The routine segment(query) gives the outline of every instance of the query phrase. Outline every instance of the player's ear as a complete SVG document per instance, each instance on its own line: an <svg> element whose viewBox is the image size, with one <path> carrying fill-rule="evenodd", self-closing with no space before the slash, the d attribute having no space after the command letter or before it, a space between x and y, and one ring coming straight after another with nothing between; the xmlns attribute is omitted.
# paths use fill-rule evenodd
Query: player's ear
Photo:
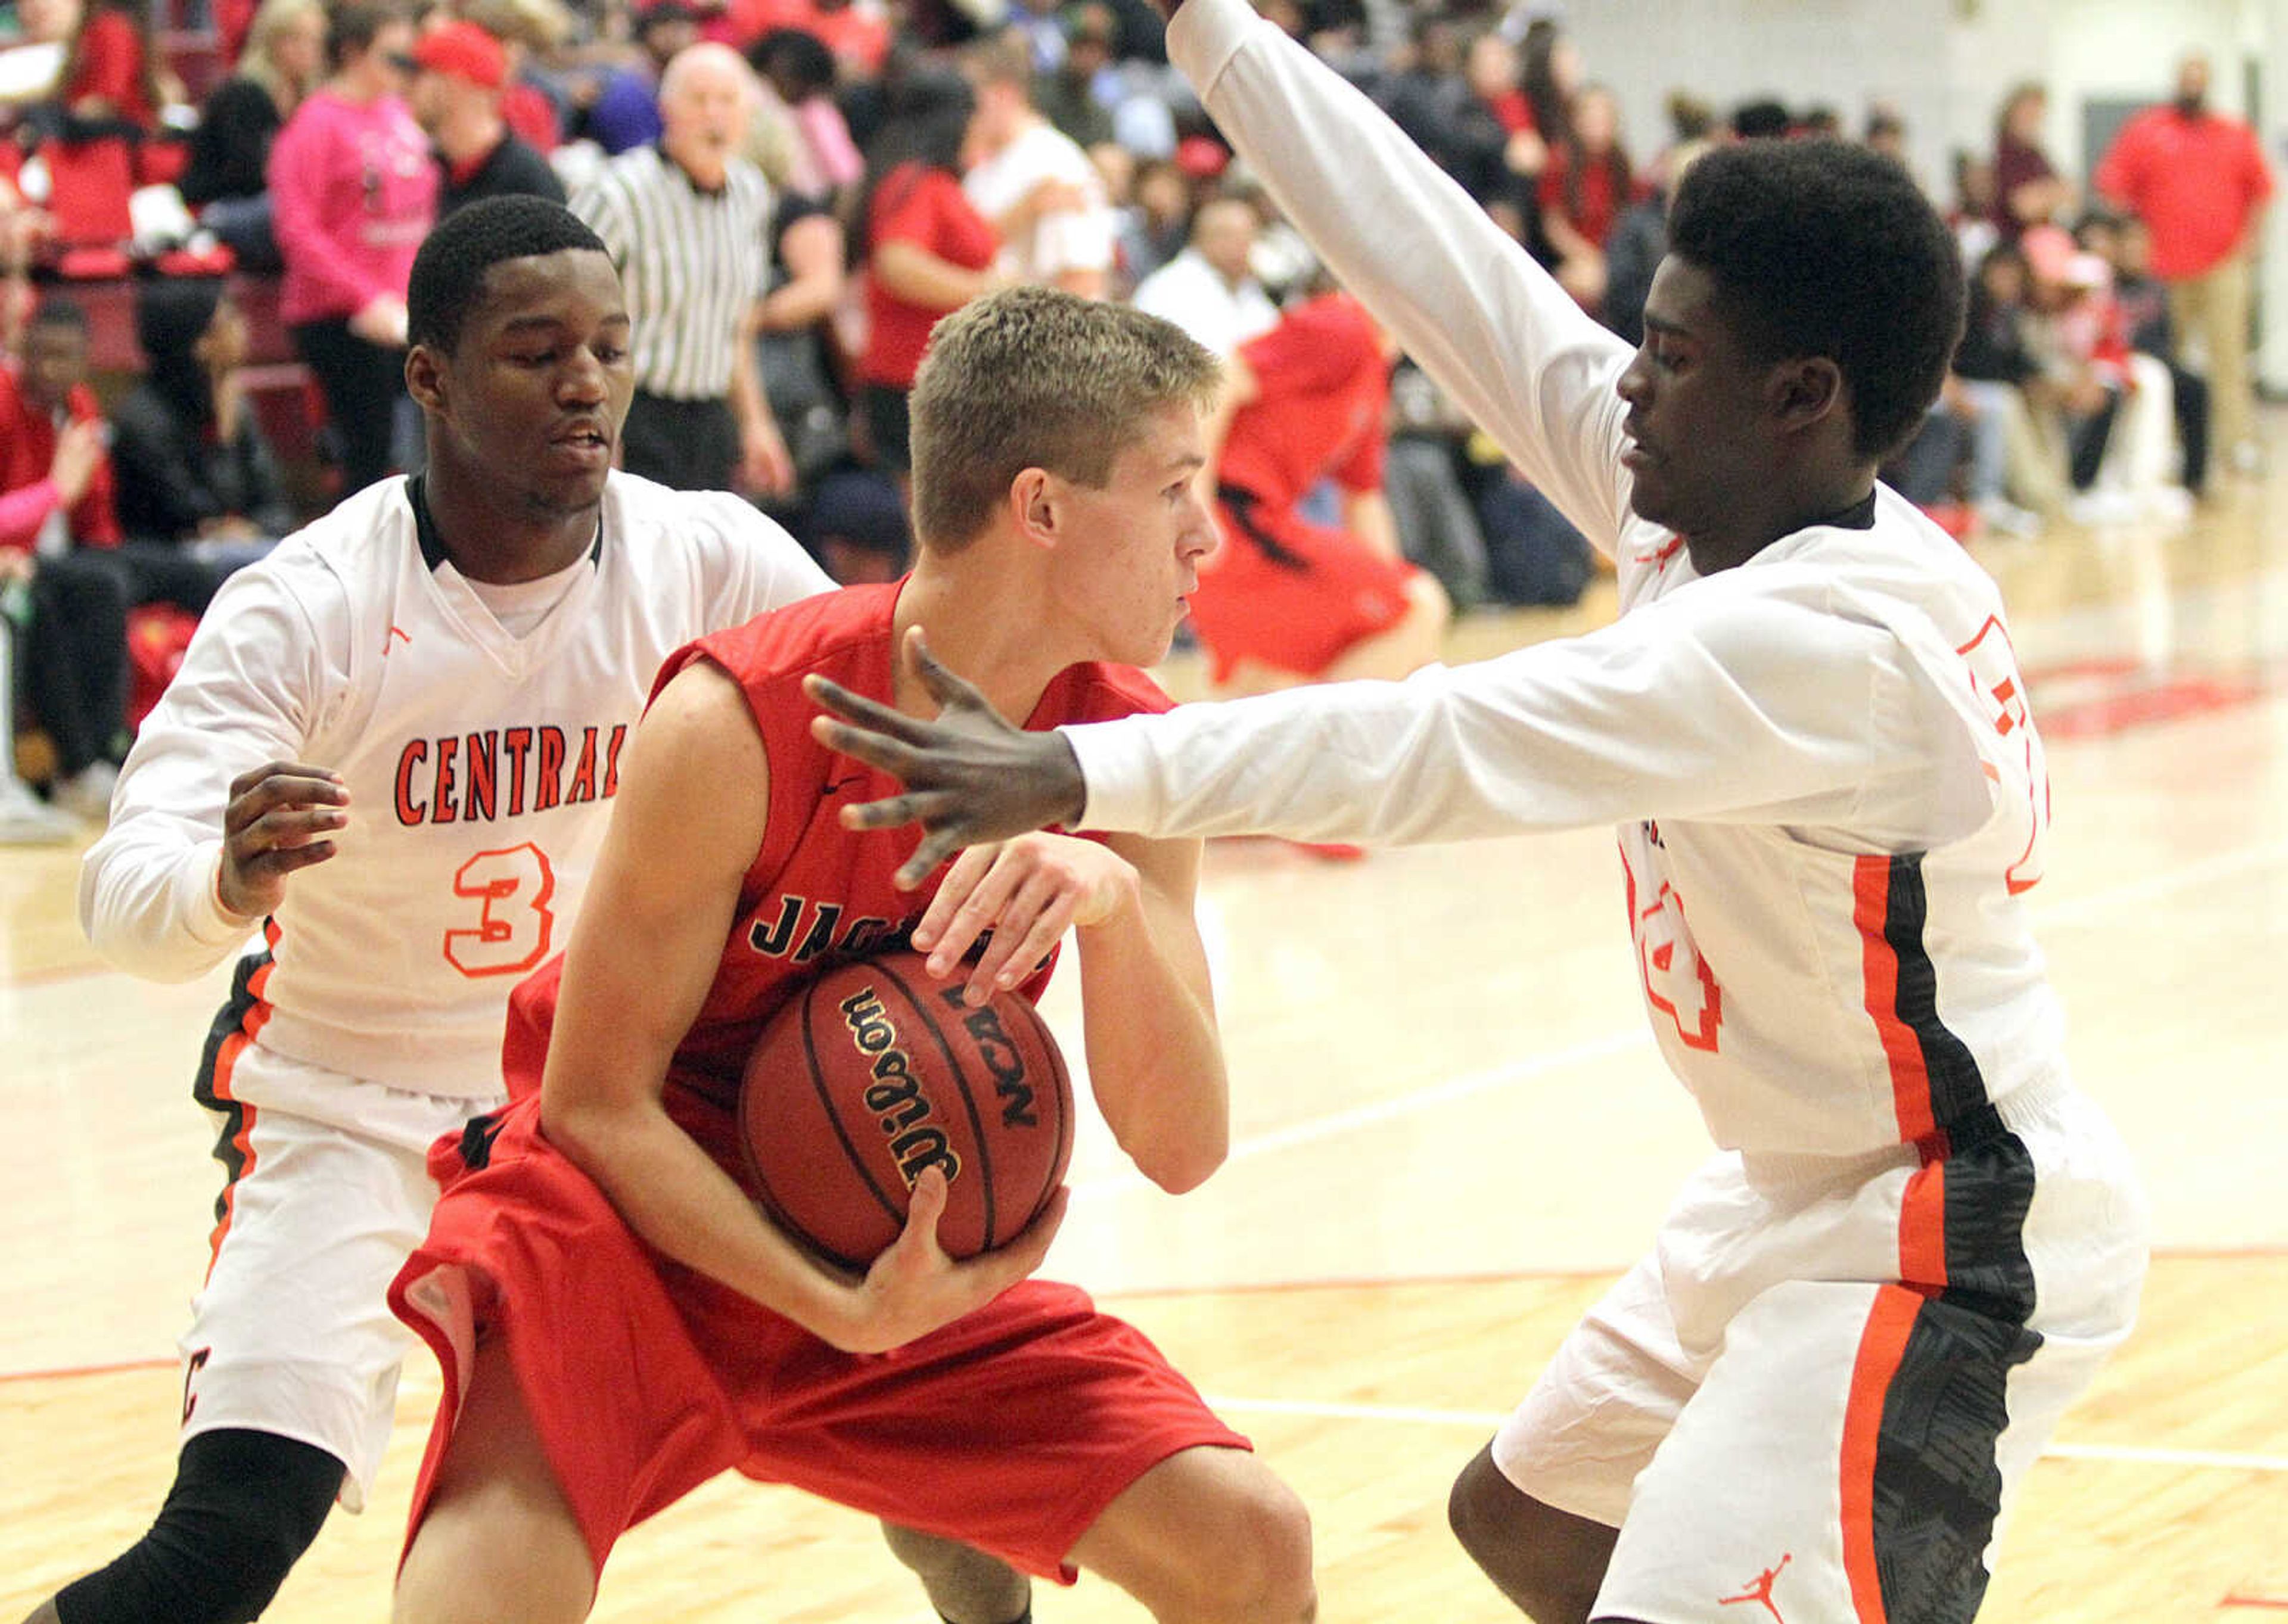
<svg viewBox="0 0 2288 1624"><path fill-rule="evenodd" d="M446 368L441 357L428 345L417 345L409 351L405 363L405 380L409 394L425 411L442 414L447 410L446 392Z"/></svg>
<svg viewBox="0 0 2288 1624"><path fill-rule="evenodd" d="M1807 429L1839 408L1845 392L1841 371L1833 360L1821 355L1791 359L1775 368L1771 377L1770 398L1781 427L1786 430Z"/></svg>
<svg viewBox="0 0 2288 1624"><path fill-rule="evenodd" d="M1045 469L1029 467L1020 471L1012 483L1008 495L1011 515L1021 535L1038 546L1053 546L1061 538L1064 515L1061 510L1059 483Z"/></svg>

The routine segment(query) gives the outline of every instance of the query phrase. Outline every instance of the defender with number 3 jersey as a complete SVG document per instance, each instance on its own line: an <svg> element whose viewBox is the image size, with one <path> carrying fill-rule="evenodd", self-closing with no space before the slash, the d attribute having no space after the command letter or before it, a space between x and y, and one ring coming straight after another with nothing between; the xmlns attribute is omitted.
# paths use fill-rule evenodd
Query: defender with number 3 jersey
<svg viewBox="0 0 2288 1624"><path fill-rule="evenodd" d="M317 1445L346 1463L343 1502L360 1505L386 1441L399 1366L412 1342L384 1300L390 1275L424 1232L435 1192L421 1164L433 1140L503 1100L498 1054L506 997L519 978L561 948L600 841L625 740L661 661L693 638L830 585L783 532L729 495L679 494L618 472L608 478L594 547L567 571L520 584L482 584L455 568L429 520L419 481L390 480L361 492L226 583L126 764L110 829L87 855L80 889L83 922L99 948L129 971L170 981L200 975L244 945L258 923L266 940L243 960L205 1049L195 1093L217 1118L228 1183L217 1205L216 1259L186 1335L185 1434L247 1427ZM272 761L303 761L339 773L350 809L332 858L296 875L275 914L260 923L231 915L217 896L226 804L234 779Z"/></svg>

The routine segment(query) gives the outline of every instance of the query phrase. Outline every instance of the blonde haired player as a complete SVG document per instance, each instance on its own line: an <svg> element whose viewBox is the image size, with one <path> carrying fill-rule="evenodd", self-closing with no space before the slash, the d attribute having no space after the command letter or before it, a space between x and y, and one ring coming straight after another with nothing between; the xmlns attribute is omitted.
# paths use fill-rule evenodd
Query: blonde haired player
<svg viewBox="0 0 2288 1624"><path fill-rule="evenodd" d="M515 980L560 947L587 884L628 733L660 660L688 639L830 584L780 530L730 496L676 494L610 470L631 389L628 319L616 272L595 235L560 206L519 197L471 205L427 239L411 273L409 388L427 417L428 473L367 488L227 583L125 765L109 831L85 859L80 911L91 939L121 968L160 980L194 978L238 950L258 923L267 946L242 961L203 1058L195 1093L221 1121L217 1153L227 1170L211 1269L181 1343L187 1373L179 1476L151 1533L108 1567L66 1588L34 1617L75 1624L247 1620L261 1612L337 1499L359 1509L380 1461L409 1333L390 1315L385 1287L425 1227L437 1192L424 1166L432 1141L499 1102L502 1010Z"/></svg>
<svg viewBox="0 0 2288 1624"><path fill-rule="evenodd" d="M1598 327L1369 103L1239 0L1188 0L1170 25L1169 49L1243 156L1339 275L1617 566L1621 618L1602 630L1396 684L1341 684L1031 737L1009 733L926 664L947 720L926 725L820 691L874 735L822 720L821 741L900 774L908 794L844 815L860 828L923 820L914 875L960 844L1046 821L1168 836L1258 831L1314 839L1426 840L1613 821L1648 1020L1720 1148L1680 1193L1650 1252L1587 1317L1452 1493L1454 1531L1491 1580L1536 1620L1734 1623L1755 1605L1791 1624L1951 1624L1977 1612L2010 1496L2064 1409L2131 1327L2146 1259L2146 1212L2126 1153L2101 1112L2074 1087L2025 894L2041 877L2049 804L2043 754L1994 583L1875 473L1934 400L1963 320L1960 262L1946 229L1896 162L1839 143L1751 143L1703 157L1678 189L1638 351Z"/></svg>
<svg viewBox="0 0 2288 1624"><path fill-rule="evenodd" d="M824 1267L762 1215L735 1140L739 1080L764 1026L821 967L911 940L975 1002L994 985L1038 996L1069 923L1076 934L1092 1094L1117 1141L1143 1174L1172 1192L1197 1185L1226 1154L1229 1110L1206 961L1193 914L1196 843L1031 836L961 860L925 896L894 885L898 852L841 828L840 802L879 784L815 743L798 684L813 671L917 708L929 701L896 667L901 630L923 623L984 672L997 705L1038 725L1162 708L1166 700L1135 667L1164 658L1213 531L1198 488L1215 361L1170 324L1129 309L1029 287L978 299L941 322L914 389L916 570L902 583L853 587L706 638L671 659L636 738L587 916L563 957L518 989L502 1051L515 1101L481 1133L433 1160L447 1190L392 1296L449 1372L398 1584L400 1624L530 1624L585 1617L608 1556L623 1532L724 1470L794 1485L884 1518L894 1547L952 1624L1029 1620L1028 1573L1071 1580L1083 1567L1120 1584L1166 1624L1301 1624L1315 1615L1308 1516L1148 1340L1069 1286L1032 1279L1063 1209L1061 1199L1008 1246L954 1264L936 1242L943 1172L919 1173L903 1234L858 1277ZM973 913L994 921L996 942L971 969L933 939Z"/></svg>

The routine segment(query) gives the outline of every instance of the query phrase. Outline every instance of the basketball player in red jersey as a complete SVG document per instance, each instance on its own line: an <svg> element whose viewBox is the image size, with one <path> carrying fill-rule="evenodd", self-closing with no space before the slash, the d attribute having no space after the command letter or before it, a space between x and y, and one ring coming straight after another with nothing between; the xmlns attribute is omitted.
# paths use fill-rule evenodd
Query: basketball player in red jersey
<svg viewBox="0 0 2288 1624"><path fill-rule="evenodd" d="M846 833L838 808L886 793L891 780L815 743L799 685L813 674L924 713L931 704L894 651L918 627L980 674L995 706L1036 728L1166 709L1165 696L1133 669L1164 655L1214 534L1198 487L1217 364L1174 328L1140 313L1028 288L975 303L941 325L913 393L917 569L903 583L852 589L702 640L669 660L627 756L586 925L513 997L505 1055L513 1105L432 1153L445 1196L392 1297L448 1372L398 1588L401 1621L581 1619L618 1533L726 1469L797 1485L875 1515L953 1624L1005 1624L1030 1617L1028 1573L1069 1580L1084 1566L1129 1589L1161 1620L1305 1620L1315 1608L1304 1509L1146 1340L1070 1287L1033 1279L1063 1206L1005 1249L954 1264L935 1243L943 1176L922 1173L904 1234L858 1279L818 1264L761 1216L743 1179L734 1106L745 1058L767 1018L822 964L910 939L977 1000L990 986L1037 992L1065 928L1077 932L1092 1084L1106 1121L1143 1172L1173 1192L1205 1179L1227 1150L1228 1103L1204 956L1193 918L1195 844L1031 836L963 857L935 888L899 889L902 844ZM983 918L994 945L965 972L947 949Z"/></svg>
<svg viewBox="0 0 2288 1624"><path fill-rule="evenodd" d="M1192 621L1211 657L1212 681L1225 693L1259 693L1306 681L1401 677L1434 658L1451 610L1436 580L1403 559L1382 487L1390 353L1378 327L1355 298L1332 291L1306 301L1240 350L1230 367L1224 403L1229 416L1215 471L1223 544L1202 567ZM1299 506L1322 480L1331 479L1344 493L1344 525L1332 528L1305 519Z"/></svg>

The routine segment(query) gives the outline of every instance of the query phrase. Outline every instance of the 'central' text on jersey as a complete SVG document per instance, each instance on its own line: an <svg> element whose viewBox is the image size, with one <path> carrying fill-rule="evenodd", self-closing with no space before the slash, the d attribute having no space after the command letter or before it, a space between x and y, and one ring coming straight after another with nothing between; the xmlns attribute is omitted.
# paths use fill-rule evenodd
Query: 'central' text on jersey
<svg viewBox="0 0 2288 1624"><path fill-rule="evenodd" d="M396 818L401 826L492 820L568 804L608 799L616 792L616 763L628 730L618 723L604 737L598 726L584 726L575 752L566 729L550 724L409 740L400 751L394 781Z"/></svg>

